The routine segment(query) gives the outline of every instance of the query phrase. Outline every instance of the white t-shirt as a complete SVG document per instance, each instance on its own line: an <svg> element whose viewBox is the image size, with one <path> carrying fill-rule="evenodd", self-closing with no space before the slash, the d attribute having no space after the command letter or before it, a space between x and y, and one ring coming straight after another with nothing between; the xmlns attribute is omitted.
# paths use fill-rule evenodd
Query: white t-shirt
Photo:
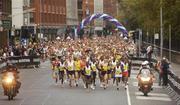
<svg viewBox="0 0 180 105"><path fill-rule="evenodd" d="M74 61L69 61L67 62L68 66L69 68L70 66L70 70L74 70Z"/></svg>
<svg viewBox="0 0 180 105"><path fill-rule="evenodd" d="M115 69L115 77L122 77L122 73L121 66L117 67Z"/></svg>

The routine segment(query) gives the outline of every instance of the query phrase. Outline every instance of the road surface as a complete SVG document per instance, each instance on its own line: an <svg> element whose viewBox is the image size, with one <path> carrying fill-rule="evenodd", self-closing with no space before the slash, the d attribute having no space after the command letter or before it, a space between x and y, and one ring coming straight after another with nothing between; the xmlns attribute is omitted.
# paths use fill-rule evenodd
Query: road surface
<svg viewBox="0 0 180 105"><path fill-rule="evenodd" d="M0 105L176 105L176 104L167 94L167 92L155 83L154 85L154 89L151 93L150 92L148 97L143 95L142 93L138 91L137 86L137 79L136 81L137 70L132 70L132 74L129 83L128 89L126 91L123 86L121 87L119 91L114 87L113 87L111 83L110 86L105 90L99 87L98 83L97 86L95 90L93 90L87 91L87 90L83 88L83 84L81 82L79 86L80 87L74 87L70 88L67 84L63 87L60 85L55 85L54 81L51 76L50 64L47 60L45 63L41 64L41 67L37 69L21 69L20 72L20 76L22 84L22 86L20 90L20 93L12 101L8 101L8 98L5 96L3 96L3 91L1 86L0 91Z"/></svg>

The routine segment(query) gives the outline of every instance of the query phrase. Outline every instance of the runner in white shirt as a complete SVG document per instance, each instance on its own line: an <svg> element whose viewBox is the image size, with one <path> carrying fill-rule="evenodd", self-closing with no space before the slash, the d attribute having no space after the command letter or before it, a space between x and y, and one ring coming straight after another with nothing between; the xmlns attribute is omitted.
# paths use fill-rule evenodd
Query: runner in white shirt
<svg viewBox="0 0 180 105"><path fill-rule="evenodd" d="M119 90L119 83L121 82L122 78L122 65L121 64L117 64L117 66L115 68L115 76L116 82L117 90Z"/></svg>

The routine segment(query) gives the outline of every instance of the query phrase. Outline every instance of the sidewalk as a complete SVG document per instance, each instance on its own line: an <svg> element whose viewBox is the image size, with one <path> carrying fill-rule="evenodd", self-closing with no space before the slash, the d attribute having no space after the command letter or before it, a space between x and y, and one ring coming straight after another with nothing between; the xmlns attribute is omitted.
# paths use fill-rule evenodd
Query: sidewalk
<svg viewBox="0 0 180 105"><path fill-rule="evenodd" d="M171 63L171 69L174 73L176 75L180 77L180 65L175 63Z"/></svg>

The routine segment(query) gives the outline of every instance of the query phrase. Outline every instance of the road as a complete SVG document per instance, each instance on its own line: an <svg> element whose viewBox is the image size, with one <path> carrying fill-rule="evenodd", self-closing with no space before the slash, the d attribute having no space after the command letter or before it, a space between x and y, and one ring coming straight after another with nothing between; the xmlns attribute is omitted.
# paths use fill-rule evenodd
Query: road
<svg viewBox="0 0 180 105"><path fill-rule="evenodd" d="M154 89L151 93L150 92L148 97L144 96L143 95L142 93L138 91L137 86L137 79L136 81L137 70L132 70L132 74L129 83L128 89L126 90L122 86L119 91L114 87L110 84L110 86L105 90L101 88L97 84L97 88L94 90L88 91L84 89L82 83L80 83L79 87L74 87L70 88L67 84L63 87L60 85L56 85L51 77L50 63L48 61L44 63L43 63L40 68L36 69L21 69L20 71L20 75L22 83L22 86L20 90L20 94L17 95L14 100L10 101L8 101L7 97L3 95L3 91L1 86L0 91L0 105L176 105L176 104L167 94L167 92L155 83L154 85Z"/></svg>

